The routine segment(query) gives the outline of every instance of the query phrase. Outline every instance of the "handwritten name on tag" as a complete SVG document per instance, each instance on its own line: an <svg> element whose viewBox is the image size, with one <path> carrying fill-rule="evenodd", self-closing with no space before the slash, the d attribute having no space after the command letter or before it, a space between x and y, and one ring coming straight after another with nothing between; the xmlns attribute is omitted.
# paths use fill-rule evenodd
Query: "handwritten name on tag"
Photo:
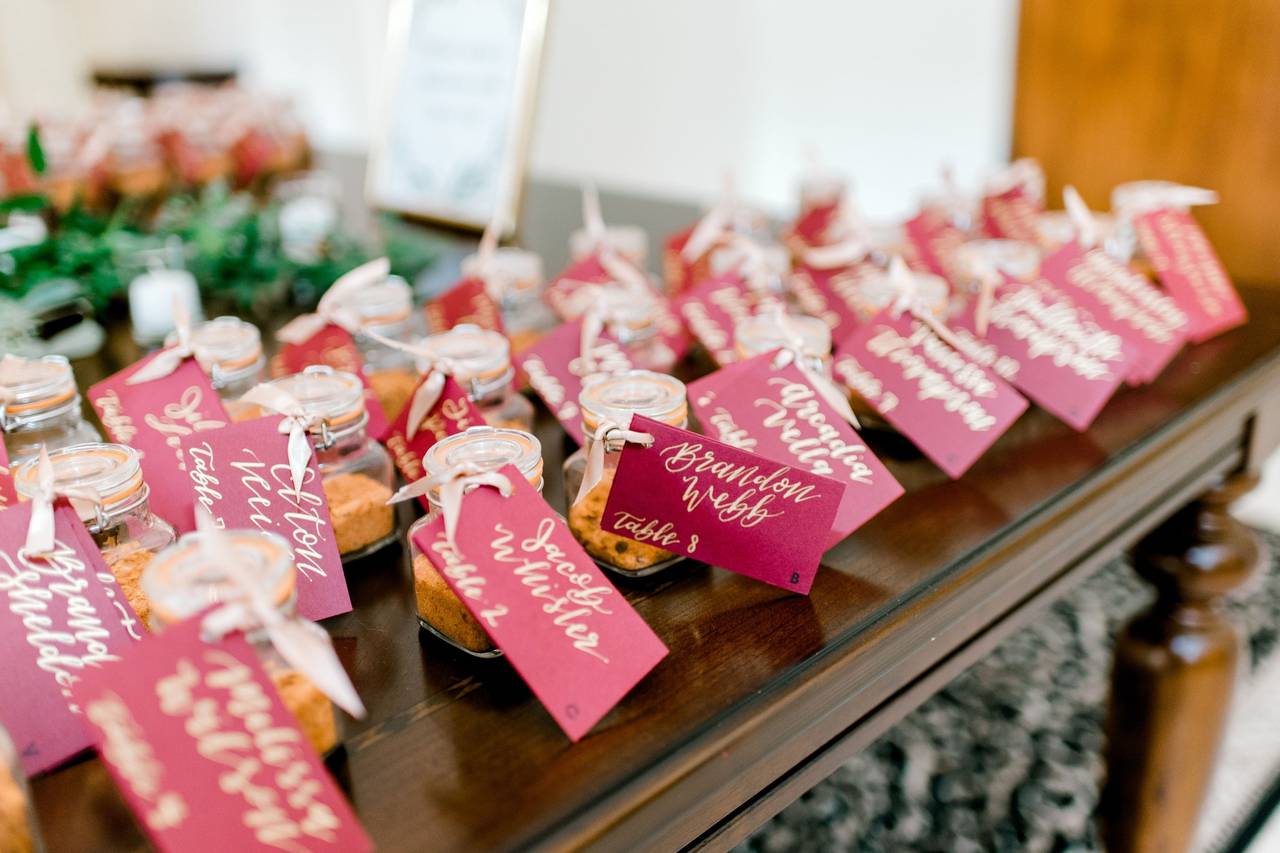
<svg viewBox="0 0 1280 853"><path fill-rule="evenodd" d="M389 429L384 442L398 470L407 482L414 482L426 475L421 461L423 454L437 442L449 436L486 423L482 414L459 383L451 377L446 377L440 398L418 425L413 437L409 438L408 420L411 406L407 405ZM424 494L418 499L426 509L430 507ZM429 374L420 379L419 386L429 380Z"/></svg>
<svg viewBox="0 0 1280 853"><path fill-rule="evenodd" d="M301 491L295 490L288 460L288 436L278 430L281 417L266 417L231 425L224 430L191 438L182 445L189 461L189 486L195 498L223 529L256 529L279 534L290 544L298 571L298 612L307 619L320 620L352 609L319 470L314 455L309 462Z"/></svg>
<svg viewBox="0 0 1280 853"><path fill-rule="evenodd" d="M205 373L193 359L188 359L168 376L134 385L127 384L127 378L156 356L152 355L90 387L89 398L110 438L116 442L129 445L139 450L144 478L150 489L152 509L182 533L194 530L193 504L181 442L190 436L204 434L224 428L231 420Z"/></svg>
<svg viewBox="0 0 1280 853"><path fill-rule="evenodd" d="M339 326L330 323L302 344L284 343L270 362L271 374L276 378L301 372L304 368L314 365L326 365L336 370L353 374L359 378L365 390L366 410L369 418L367 428L369 435L379 439L384 436L389 425L384 412L363 369L363 357L352 335Z"/></svg>
<svg viewBox="0 0 1280 853"><path fill-rule="evenodd" d="M695 433L636 415L629 428L655 436L653 446L627 445L622 452L601 525L607 531L712 564L801 594L809 593L846 488L844 484Z"/></svg>
<svg viewBox="0 0 1280 853"><path fill-rule="evenodd" d="M755 299L740 276L733 274L726 274L703 282L678 298L674 304L675 309L693 335L717 364L721 367L737 360L735 348L735 329L738 322L753 315Z"/></svg>
<svg viewBox="0 0 1280 853"><path fill-rule="evenodd" d="M443 517L414 532L414 544L425 554L567 735L577 742L668 653L665 646L606 578L539 494L512 465L501 472L510 480L514 492L506 499L494 488L480 487L464 495L453 548L445 535Z"/></svg>
<svg viewBox="0 0 1280 853"><path fill-rule="evenodd" d="M1099 323L1128 339L1135 351L1133 364L1127 379L1134 384L1150 382L1159 374L1182 347L1189 328L1189 320L1176 301L1130 267L1097 248L1086 251L1075 243L1068 243L1045 258L1041 267L1041 275L1065 293L1077 304L1088 310Z"/></svg>
<svg viewBox="0 0 1280 853"><path fill-rule="evenodd" d="M55 552L47 558L27 557L24 544L31 515L31 503L22 503L0 512L0 676L5 698L0 703L0 722L9 731L27 775L49 770L92 744L77 718L80 710L71 693L79 681L97 668L114 661L145 632L73 508L61 503L54 508Z"/></svg>
<svg viewBox="0 0 1280 853"><path fill-rule="evenodd" d="M841 482L846 487L830 534L823 543L824 549L839 542L903 494L903 489L853 429L818 394L794 365L774 369L772 352L727 366L688 385L689 402L705 432L718 440Z"/></svg>
<svg viewBox="0 0 1280 853"><path fill-rule="evenodd" d="M981 215L983 231L992 238L1016 240L1036 245L1043 242L1037 223L1040 215L1043 211L1043 206L1032 199L1021 186L1015 186L1001 193L984 196L981 203Z"/></svg>
<svg viewBox="0 0 1280 853"><path fill-rule="evenodd" d="M878 381L876 393L864 399L953 479L960 477L1025 411L1029 403L994 373L978 365L943 341L934 331L905 311L896 319L884 311L839 346L833 371L839 380L859 365ZM850 387L863 384L851 376Z"/></svg>
<svg viewBox="0 0 1280 853"><path fill-rule="evenodd" d="M153 843L162 851L214 851L258 849L372 851L371 842L282 701L252 647L238 634L210 644L202 640L199 616L136 644L117 662L89 676L74 691L88 729L117 787Z"/></svg>
<svg viewBox="0 0 1280 853"><path fill-rule="evenodd" d="M1134 226L1140 246L1156 270L1161 282L1189 316L1188 338L1196 344L1247 322L1247 312L1216 252L1196 220L1186 210L1160 209L1135 217Z"/></svg>
<svg viewBox="0 0 1280 853"><path fill-rule="evenodd" d="M561 325L546 335L533 346L515 355L516 365L528 384L535 391L568 434L579 444L584 443L578 401L584 377L594 372L609 373L633 368L625 350L606 332L601 334L592 349L595 364L592 372L580 356L582 320L574 320Z"/></svg>
<svg viewBox="0 0 1280 853"><path fill-rule="evenodd" d="M504 332L501 309L489 294L484 281L475 277L462 279L425 306L426 318L432 333L441 333L463 323L475 325L485 329Z"/></svg>
<svg viewBox="0 0 1280 853"><path fill-rule="evenodd" d="M903 225L908 239L915 251L915 258L931 273L941 276L957 286L965 282L968 277L964 268L960 265L958 251L965 241L964 234L949 221L938 210L926 209Z"/></svg>
<svg viewBox="0 0 1280 853"><path fill-rule="evenodd" d="M858 308L859 292L865 277L877 273L877 268L869 262L861 262L850 266L834 269L819 269L802 266L795 270L789 280L789 288L803 313L823 319L831 330L833 340L841 340L851 334L861 325L862 321Z"/></svg>
<svg viewBox="0 0 1280 853"><path fill-rule="evenodd" d="M1125 339L1100 325L1092 314L1072 301L1065 293L1043 278L1026 284L1006 277L996 290L985 337L977 335L972 305L951 323L971 358L987 366L984 353L969 348L968 341L985 341L1003 358L1016 362L1017 370L1000 370L1027 397L1076 430L1084 432L1131 371L1135 352Z"/></svg>

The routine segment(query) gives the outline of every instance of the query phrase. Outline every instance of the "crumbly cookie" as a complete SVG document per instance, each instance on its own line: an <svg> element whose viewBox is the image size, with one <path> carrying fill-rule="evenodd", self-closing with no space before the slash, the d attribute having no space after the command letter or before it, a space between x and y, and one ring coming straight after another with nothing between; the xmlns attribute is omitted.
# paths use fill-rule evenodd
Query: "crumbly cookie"
<svg viewBox="0 0 1280 853"><path fill-rule="evenodd" d="M361 473L345 473L326 478L323 482L323 489L329 509L339 554L353 553L390 535L395 525L394 508L385 503L391 496L391 490L379 481Z"/></svg>
<svg viewBox="0 0 1280 853"><path fill-rule="evenodd" d="M571 531L591 556L620 570L635 572L644 570L676 556L671 552L615 534L604 531L601 526L605 506L613 483L614 471L610 469L605 471L600 481L577 503L570 507L568 520Z"/></svg>

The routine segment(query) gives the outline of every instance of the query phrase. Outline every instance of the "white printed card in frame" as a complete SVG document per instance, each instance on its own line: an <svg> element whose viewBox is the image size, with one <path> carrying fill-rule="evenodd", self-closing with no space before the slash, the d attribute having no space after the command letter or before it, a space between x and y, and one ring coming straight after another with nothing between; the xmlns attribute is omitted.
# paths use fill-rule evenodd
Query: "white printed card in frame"
<svg viewBox="0 0 1280 853"><path fill-rule="evenodd" d="M550 0L394 0L390 11L387 57L380 130L374 141L365 195L376 206L463 227L481 229L498 214L513 229L515 225L536 98L538 70Z"/></svg>

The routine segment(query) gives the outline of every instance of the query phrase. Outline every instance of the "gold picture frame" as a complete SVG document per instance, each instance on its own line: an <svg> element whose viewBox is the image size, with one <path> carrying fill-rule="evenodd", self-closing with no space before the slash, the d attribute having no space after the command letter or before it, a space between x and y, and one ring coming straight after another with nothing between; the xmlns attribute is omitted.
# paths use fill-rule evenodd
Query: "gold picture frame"
<svg viewBox="0 0 1280 853"><path fill-rule="evenodd" d="M510 234L516 227L536 106L539 73L549 11L549 0L392 0L389 17L386 60L377 128L371 150L364 195L372 206L468 230L483 230L496 215L501 216Z"/></svg>

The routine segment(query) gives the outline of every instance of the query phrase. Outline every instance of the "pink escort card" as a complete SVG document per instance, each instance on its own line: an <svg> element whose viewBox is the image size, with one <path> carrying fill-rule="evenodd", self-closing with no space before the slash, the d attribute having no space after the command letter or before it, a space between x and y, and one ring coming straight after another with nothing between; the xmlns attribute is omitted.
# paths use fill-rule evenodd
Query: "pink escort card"
<svg viewBox="0 0 1280 853"><path fill-rule="evenodd" d="M1175 301L1146 278L1100 249L1084 250L1076 243L1068 243L1045 258L1041 266L1041 275L1069 296L1073 302L1088 310L1101 325L1125 337L1135 349L1135 359L1128 379L1133 385L1153 381L1182 347L1189 324L1188 318Z"/></svg>
<svg viewBox="0 0 1280 853"><path fill-rule="evenodd" d="M186 462L180 444L187 437L225 428L230 419L209 379L194 359L186 359L168 376L133 385L127 384L127 378L157 356L153 354L89 388L88 396L111 440L134 447L141 453L144 479L150 489L152 510L170 523L181 533L194 530L193 502L186 471Z"/></svg>
<svg viewBox="0 0 1280 853"><path fill-rule="evenodd" d="M1092 314L1072 301L1065 293L1042 278L1027 284L1004 277L1004 283L996 289L985 337L977 335L973 304L951 324L963 342L978 342L978 347L965 346L965 354L986 367L992 363L987 356L993 351L1007 364L1010 359L1017 367L997 369L998 374L1010 380L1027 397L1078 431L1085 431L1131 371L1136 351L1119 335L1103 327Z"/></svg>
<svg viewBox="0 0 1280 853"><path fill-rule="evenodd" d="M582 321L576 320L562 324L539 340L535 345L514 356L515 363L528 383L539 396L569 435L580 445L584 440L578 401L583 378L591 372L580 356ZM631 369L632 365L624 349L605 330L592 348L596 372L612 372Z"/></svg>
<svg viewBox="0 0 1280 853"><path fill-rule="evenodd" d="M198 616L131 647L122 662L97 671L76 687L75 694L84 711L84 721L111 775L148 837L160 850L198 853L234 850L371 851L372 844L263 669L253 648L238 633L213 644L201 638L202 619Z"/></svg>
<svg viewBox="0 0 1280 853"><path fill-rule="evenodd" d="M653 446L625 445L602 518L602 529L787 589L808 595L847 486L840 482L649 418L634 415L629 428L655 437Z"/></svg>
<svg viewBox="0 0 1280 853"><path fill-rule="evenodd" d="M410 439L408 422L412 405L406 405L389 430L384 442L398 470L407 482L415 482L425 475L422 463L423 454L440 440L475 426L484 426L486 422L483 415L470 399L467 393L451 376L447 376L439 399L417 426L414 435ZM425 494L418 499L425 508L429 507ZM419 381L419 387L431 377L428 373Z"/></svg>
<svg viewBox="0 0 1280 853"><path fill-rule="evenodd" d="M441 333L463 323L476 325L482 328L500 332L504 331L501 309L490 296L483 279L473 277L461 280L427 305L425 311L428 324L432 333Z"/></svg>
<svg viewBox="0 0 1280 853"><path fill-rule="evenodd" d="M990 238L1009 239L1039 245L1042 241L1037 222L1044 208L1032 199L1019 184L1001 193L984 196L981 204L982 224L983 230Z"/></svg>
<svg viewBox="0 0 1280 853"><path fill-rule="evenodd" d="M712 278L701 283L678 298L674 304L675 311L717 365L723 366L736 360L735 341L735 329L738 322L752 315L755 299L739 274L731 273Z"/></svg>
<svg viewBox="0 0 1280 853"><path fill-rule="evenodd" d="M184 440L183 447L189 461L189 486L197 503L206 508L220 527L227 529L256 529L279 534L290 544L298 571L298 612L307 619L320 620L352 609L321 478L314 454L308 464L301 491L295 490L288 457L288 435L278 431L282 417L272 416L234 424L226 429Z"/></svg>
<svg viewBox="0 0 1280 853"><path fill-rule="evenodd" d="M0 721L10 734L27 775L49 770L92 744L77 717L81 712L71 693L77 683L99 667L117 660L145 632L74 509L62 502L55 506L55 551L47 558L28 557L24 551L32 504L23 503L0 512L0 678L5 698L0 703Z"/></svg>
<svg viewBox="0 0 1280 853"><path fill-rule="evenodd" d="M942 212L932 209L926 209L904 224L904 230L919 260L929 272L941 276L957 286L963 283L968 276L959 265L957 251L965 242L964 234L943 216Z"/></svg>
<svg viewBox="0 0 1280 853"><path fill-rule="evenodd" d="M1162 284L1173 295L1190 319L1188 337L1195 344L1247 322L1247 312L1218 256L1197 221L1186 210L1160 209L1136 216L1134 226L1140 246L1155 268Z"/></svg>
<svg viewBox="0 0 1280 853"><path fill-rule="evenodd" d="M0 511L12 505L17 501L16 491L12 477L12 468L5 448L2 441L0 441Z"/></svg>
<svg viewBox="0 0 1280 853"><path fill-rule="evenodd" d="M363 358L351 334L337 325L328 324L302 344L284 343L271 361L271 373L274 378L299 373L306 367L314 365L326 365L336 370L353 374L360 379L365 388L366 410L369 418L367 429L370 435L380 440L389 426L383 410L363 370Z"/></svg>
<svg viewBox="0 0 1280 853"><path fill-rule="evenodd" d="M838 346L834 373L839 380L861 367L878 381L877 393L863 398L952 478L959 478L1025 411L1029 403L994 373L973 362L939 338L935 332L906 311L896 318L884 311Z"/></svg>
<svg viewBox="0 0 1280 853"><path fill-rule="evenodd" d="M789 280L790 289L803 313L823 319L831 330L833 340L838 341L853 333L861 323L857 308L858 294L864 276L878 274L878 270L872 263L864 261L848 266L832 269L817 269L802 265L793 272Z"/></svg>
<svg viewBox="0 0 1280 853"><path fill-rule="evenodd" d="M819 395L794 365L774 369L774 353L768 353L727 366L688 385L689 402L706 434L731 445L839 481L846 486L830 536L822 543L825 549L839 542L903 494L903 489L852 428Z"/></svg>
<svg viewBox="0 0 1280 853"><path fill-rule="evenodd" d="M449 544L442 516L414 533L414 543L431 562L567 735L577 742L667 654L667 649L580 546L566 526L513 465L501 469L514 489L508 498L488 485L475 488L463 496L453 547Z"/></svg>

